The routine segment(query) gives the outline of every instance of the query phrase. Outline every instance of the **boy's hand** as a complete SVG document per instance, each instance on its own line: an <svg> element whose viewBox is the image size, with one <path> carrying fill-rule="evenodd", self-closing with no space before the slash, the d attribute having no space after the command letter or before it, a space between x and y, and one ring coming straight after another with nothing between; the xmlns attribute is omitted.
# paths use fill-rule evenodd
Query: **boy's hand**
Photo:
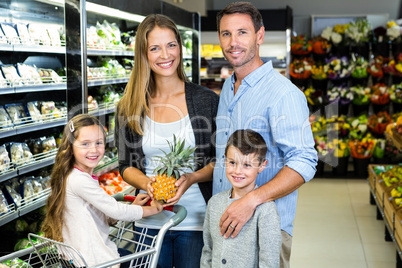
<svg viewBox="0 0 402 268"><path fill-rule="evenodd" d="M136 197L132 204L142 206L146 204L150 199L150 196L148 194L140 193L136 196Z"/></svg>

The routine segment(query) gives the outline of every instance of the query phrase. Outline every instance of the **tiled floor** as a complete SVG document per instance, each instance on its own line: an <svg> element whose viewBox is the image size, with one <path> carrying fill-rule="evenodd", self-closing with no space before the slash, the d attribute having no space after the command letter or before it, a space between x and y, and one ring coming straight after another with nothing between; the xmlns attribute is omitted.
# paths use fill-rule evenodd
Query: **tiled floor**
<svg viewBox="0 0 402 268"><path fill-rule="evenodd" d="M370 205L369 196L369 187L366 180L362 179L314 179L299 189L298 203L295 222L291 261L291 268L340 268L396 268L396 250L393 242L386 242L384 238L384 221L376 219L376 205Z"/></svg>

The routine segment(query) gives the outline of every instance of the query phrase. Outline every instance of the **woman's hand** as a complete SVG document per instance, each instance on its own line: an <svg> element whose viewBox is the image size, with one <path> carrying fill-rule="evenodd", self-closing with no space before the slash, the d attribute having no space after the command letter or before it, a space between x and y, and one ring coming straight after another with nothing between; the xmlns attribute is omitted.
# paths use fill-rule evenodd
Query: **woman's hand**
<svg viewBox="0 0 402 268"><path fill-rule="evenodd" d="M189 173L191 174L185 174L180 177L175 183L175 187L176 185L178 188L176 193L174 197L168 200L166 204L164 204L164 207L169 206L171 206L175 204L179 201L181 197L188 189L193 183L192 181L192 177L193 173Z"/></svg>
<svg viewBox="0 0 402 268"><path fill-rule="evenodd" d="M151 176L153 177L149 177L149 181L147 185L147 192L148 194L151 198L152 200L154 197L153 193L154 191L154 190L152 186L152 183L156 181L155 177Z"/></svg>
<svg viewBox="0 0 402 268"><path fill-rule="evenodd" d="M132 204L135 205L143 206L144 205L150 200L150 196L147 194L143 193L139 193L136 197Z"/></svg>

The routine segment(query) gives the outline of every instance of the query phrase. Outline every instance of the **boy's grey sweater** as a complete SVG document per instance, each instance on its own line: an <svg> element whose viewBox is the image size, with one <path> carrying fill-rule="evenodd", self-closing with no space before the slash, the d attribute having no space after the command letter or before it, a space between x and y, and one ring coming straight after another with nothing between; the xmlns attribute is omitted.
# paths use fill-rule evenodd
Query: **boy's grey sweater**
<svg viewBox="0 0 402 268"><path fill-rule="evenodd" d="M201 267L211 267L215 268L220 267L253 268L251 267L271 268L275 268L279 267L281 244L281 240L280 219L274 202L268 202L258 206L252 218L246 224L235 238L224 239L220 234L219 222L221 217L226 209L235 199L230 198L232 189L214 195L209 201L204 223L204 245L201 260Z"/></svg>

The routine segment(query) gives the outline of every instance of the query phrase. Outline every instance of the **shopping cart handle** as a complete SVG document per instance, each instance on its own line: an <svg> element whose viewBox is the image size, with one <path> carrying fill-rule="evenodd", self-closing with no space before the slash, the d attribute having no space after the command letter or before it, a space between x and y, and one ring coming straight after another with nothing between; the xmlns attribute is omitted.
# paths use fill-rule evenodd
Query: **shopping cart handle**
<svg viewBox="0 0 402 268"><path fill-rule="evenodd" d="M186 217L187 215L187 211L184 206L178 205L174 205L172 211L176 214L170 219L173 220L173 226L175 226L182 222Z"/></svg>
<svg viewBox="0 0 402 268"><path fill-rule="evenodd" d="M137 197L121 193L117 193L112 195L117 201L126 201L133 202L136 198ZM163 208L164 210L173 211L173 207L175 206L168 206ZM150 200L144 205L149 206L150 206L151 202L151 200Z"/></svg>

